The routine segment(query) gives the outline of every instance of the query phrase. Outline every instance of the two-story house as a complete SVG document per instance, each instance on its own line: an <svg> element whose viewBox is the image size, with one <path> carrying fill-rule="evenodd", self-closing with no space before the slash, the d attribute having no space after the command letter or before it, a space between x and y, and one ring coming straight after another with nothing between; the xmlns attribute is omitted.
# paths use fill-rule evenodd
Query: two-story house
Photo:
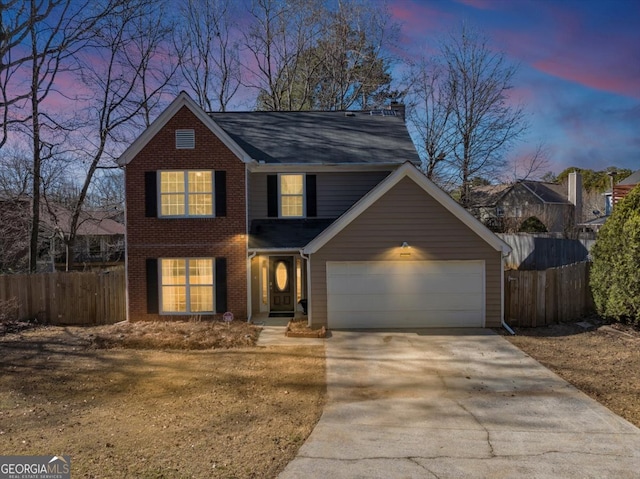
<svg viewBox="0 0 640 479"><path fill-rule="evenodd" d="M126 173L126 198L128 315L130 320L186 319L195 315L217 318L228 310L238 319L254 320L263 316L300 314L304 304L311 327L354 328L456 326L499 326L502 321L502 259L510 248L425 177L417 168L420 162L402 117L390 111L360 112L276 112L206 113L183 92L118 159Z"/></svg>
<svg viewBox="0 0 640 479"><path fill-rule="evenodd" d="M582 203L582 179L580 173L572 172L569 176L567 186L547 182L527 180L519 180L510 184L488 185L475 187L471 189L469 211L493 231L501 233L522 231L523 226L534 220L538 224L543 225L546 231L567 234L574 231L576 226L581 223Z"/></svg>

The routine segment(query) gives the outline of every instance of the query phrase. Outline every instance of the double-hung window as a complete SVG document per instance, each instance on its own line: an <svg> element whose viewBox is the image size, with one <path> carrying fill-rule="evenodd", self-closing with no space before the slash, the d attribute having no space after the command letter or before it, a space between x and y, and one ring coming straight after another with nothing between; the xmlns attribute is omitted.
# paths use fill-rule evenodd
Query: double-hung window
<svg viewBox="0 0 640 479"><path fill-rule="evenodd" d="M214 312L214 258L166 258L160 260L161 312L169 314L174 313L191 313L198 314Z"/></svg>
<svg viewBox="0 0 640 479"><path fill-rule="evenodd" d="M304 217L305 206L304 202L305 174L280 174L279 179L280 205L280 217Z"/></svg>
<svg viewBox="0 0 640 479"><path fill-rule="evenodd" d="M186 171L160 171L160 192L159 196L160 204L160 216L169 217L214 217L214 173L210 170L188 170Z"/></svg>

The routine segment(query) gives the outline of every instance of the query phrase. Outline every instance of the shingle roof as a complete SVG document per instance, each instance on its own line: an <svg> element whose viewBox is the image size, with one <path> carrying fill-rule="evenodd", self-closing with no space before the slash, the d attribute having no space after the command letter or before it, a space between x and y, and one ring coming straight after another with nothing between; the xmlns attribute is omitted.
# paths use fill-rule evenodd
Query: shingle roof
<svg viewBox="0 0 640 479"><path fill-rule="evenodd" d="M470 207L490 207L495 206L500 199L513 185L511 184L502 184L498 185L488 185L473 187L470 192Z"/></svg>
<svg viewBox="0 0 640 479"><path fill-rule="evenodd" d="M286 163L311 164L361 164L402 163L409 161L418 165L420 161L404 121L400 116L372 115L368 112L308 112L236 112L210 113L211 118L248 154L255 160L273 164Z"/></svg>
<svg viewBox="0 0 640 479"><path fill-rule="evenodd" d="M616 184L621 185L635 185L640 184L640 170L637 170L637 171L633 173L628 177Z"/></svg>
<svg viewBox="0 0 640 479"><path fill-rule="evenodd" d="M543 202L550 203L562 203L571 204L568 200L566 188L561 185L535 181L521 181L521 183L534 193L541 198Z"/></svg>
<svg viewBox="0 0 640 479"><path fill-rule="evenodd" d="M334 219L267 219L263 220L253 220L251 223L249 241L249 249L255 249L285 248L298 249L303 248L314 238L336 220Z"/></svg>

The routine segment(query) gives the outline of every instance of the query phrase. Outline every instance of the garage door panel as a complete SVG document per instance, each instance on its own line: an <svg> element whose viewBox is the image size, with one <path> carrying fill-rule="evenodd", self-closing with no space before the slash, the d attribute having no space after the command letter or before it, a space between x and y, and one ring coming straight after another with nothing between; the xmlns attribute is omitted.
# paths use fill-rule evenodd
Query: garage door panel
<svg viewBox="0 0 640 479"><path fill-rule="evenodd" d="M327 262L327 289L328 323L330 328L399 328L458 326L481 327L484 322L484 261L423 261L403 262Z"/></svg>
<svg viewBox="0 0 640 479"><path fill-rule="evenodd" d="M445 310L461 311L468 310L478 310L483 302L480 294L469 294L463 295L451 293L444 294L418 295L406 294L382 295L354 294L337 294L332 297L332 306L334 310L349 312L361 311L365 312L386 311L400 311L404 310L430 312Z"/></svg>
<svg viewBox="0 0 640 479"><path fill-rule="evenodd" d="M478 274L456 275L431 274L421 275L414 273L405 275L397 274L390 274L369 275L361 274L340 275L332 278L327 287L329 294L339 294L345 291L358 294L378 294L395 293L424 294L444 294L454 290L460 294L472 293L477 291L477 285L482 280L482 276Z"/></svg>
<svg viewBox="0 0 640 479"><path fill-rule="evenodd" d="M440 311L432 316L428 316L423 314L410 314L402 313L392 316L385 312L359 313L355 313L344 318L339 327L343 329L369 329L392 328L414 328L437 327L482 327L482 322L478 317L477 312L465 312L453 314L448 311Z"/></svg>

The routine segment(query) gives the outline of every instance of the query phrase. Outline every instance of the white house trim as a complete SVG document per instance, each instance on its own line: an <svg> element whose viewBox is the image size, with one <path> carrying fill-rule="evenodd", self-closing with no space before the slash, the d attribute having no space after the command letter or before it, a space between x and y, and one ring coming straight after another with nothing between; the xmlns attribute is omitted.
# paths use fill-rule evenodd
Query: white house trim
<svg viewBox="0 0 640 479"><path fill-rule="evenodd" d="M125 166L136 156L182 107L186 107L214 134L243 162L248 163L252 160L248 154L198 105L195 102L186 92L182 91L176 98L151 124L122 154L117 160L118 166Z"/></svg>
<svg viewBox="0 0 640 479"><path fill-rule="evenodd" d="M315 253L392 188L401 180L406 177L410 178L431 196L492 247L506 255L511 252L511 247L499 238L446 193L433 183L411 163L406 162L386 178L356 203L346 212L306 246L303 251L306 255Z"/></svg>

